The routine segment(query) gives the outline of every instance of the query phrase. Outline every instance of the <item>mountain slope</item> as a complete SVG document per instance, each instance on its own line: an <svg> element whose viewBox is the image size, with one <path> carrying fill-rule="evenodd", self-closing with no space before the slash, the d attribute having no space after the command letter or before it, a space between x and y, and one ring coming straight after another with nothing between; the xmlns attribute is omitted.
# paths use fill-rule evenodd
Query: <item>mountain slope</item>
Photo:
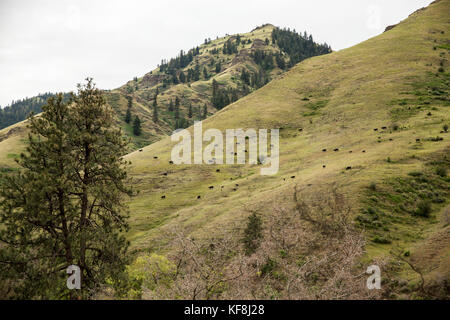
<svg viewBox="0 0 450 320"><path fill-rule="evenodd" d="M308 57L331 52L330 46L316 44L308 34L301 35L289 30L282 30L267 23L247 33L228 36L214 40L206 39L204 44L185 52L181 51L177 57L168 61L164 59L157 68L139 78L135 78L119 88L106 93L107 100L122 121L117 122L123 126L126 132L131 131L123 121L128 107L128 96L132 102L131 113L143 119L144 136L137 140L130 134L137 146L141 146L157 140L162 136L170 134L174 129L191 125L194 120L200 120L264 85L296 63ZM158 118L154 121L155 94ZM298 45L286 45L286 40ZM177 99L179 107L179 114L177 117ZM212 89L215 82L218 89Z"/></svg>
<svg viewBox="0 0 450 320"><path fill-rule="evenodd" d="M449 137L442 127L450 122L449 111L449 81L448 64L450 23L446 14L450 9L450 0L435 1L425 10L418 11L389 31L351 48L323 56L307 59L264 87L225 108L203 122L203 130L214 128L222 130L229 128L280 128L280 172L274 176L260 176L258 166L170 165L170 152L174 144L167 138L129 155L136 186L141 189L140 195L131 201L132 230L130 236L134 248L151 251L165 243L164 232L183 225L195 238L221 234L237 223L243 224L250 208L256 208L267 215L271 215L272 205L289 206L295 185L306 199L310 194L319 194L328 186L334 184L344 193L353 206L353 213L361 225L367 231L369 258L388 253L391 248L398 246L412 251L425 238L448 227L448 223L439 224L440 219L448 219L449 179L436 174L438 169L448 170ZM421 199L430 200L429 218L420 217ZM448 263L449 245L447 241L442 248L440 267ZM375 211L380 223L374 223L371 211ZM405 184L415 186L406 192Z"/></svg>
<svg viewBox="0 0 450 320"><path fill-rule="evenodd" d="M158 140L163 136L170 134L174 129L191 125L193 121L203 119L232 102L259 88L303 59L313 56L332 52L327 44L320 45L314 42L312 38L305 33L301 35L288 29L281 30L268 23L247 33L227 36L214 40L206 39L205 43L186 52L181 51L177 57L169 60L163 60L158 67L140 78L136 77L118 89L105 91L105 99L115 112L117 123L132 140L131 148L136 149ZM46 94L16 102L11 106L0 111L0 129L25 119L31 111L39 113L43 104L51 94ZM135 136L132 129L133 120L137 116L141 119L142 135ZM131 114L131 120L128 124L125 120L128 107ZM156 94L157 117L154 116ZM213 83L216 83L216 89L213 93Z"/></svg>
<svg viewBox="0 0 450 320"><path fill-rule="evenodd" d="M440 0L417 12L388 31L351 48L305 60L264 86L217 112L203 122L203 129L216 128L223 131L230 128L280 129L280 172L273 176L260 176L260 165L173 165L169 163L173 144L168 137L125 157L132 162L131 174L140 193L130 201L131 225L129 236L133 250L170 256L171 241L166 232L183 228L192 238L201 239L231 235L238 242L250 211L257 211L269 220L276 208L292 209L292 196L296 186L304 200L323 194L334 185L349 201L356 222L364 232L367 240L365 262L388 255L391 250L400 249L418 263L427 280L449 279L450 248L448 236L450 180L444 173L449 169L450 138L443 126L450 123L448 59L450 23L446 14L450 9L450 0ZM0 148L12 156L0 158L0 166L11 162L24 131L9 133L15 126L0 131ZM148 91L142 78L137 80L138 90L132 93L137 109L148 110L143 93ZM396 276L416 284L421 280L406 264L396 269ZM124 115L127 90L125 86L112 92L120 95L119 108ZM189 90L185 85L177 85L170 90ZM161 126L160 132L169 132L169 127Z"/></svg>

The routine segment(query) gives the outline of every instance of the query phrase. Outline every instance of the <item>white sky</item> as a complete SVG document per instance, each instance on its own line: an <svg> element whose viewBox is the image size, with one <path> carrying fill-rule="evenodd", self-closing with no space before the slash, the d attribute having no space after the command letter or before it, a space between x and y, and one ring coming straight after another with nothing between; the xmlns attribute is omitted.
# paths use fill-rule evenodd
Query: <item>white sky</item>
<svg viewBox="0 0 450 320"><path fill-rule="evenodd" d="M34 96L39 93L75 90L76 84L88 76L92 77L101 89L114 89L136 76L141 76L156 67L162 58L176 57L180 49L186 50L202 43L205 38L247 32L259 25L267 23L311 33L316 41L329 43L334 51L348 47L381 33L387 25L395 24L417 9L428 5L432 0L227 0L221 1L203 0L179 1L167 0L152 1L124 0L52 0L0 0L0 106L6 106L13 100Z"/></svg>

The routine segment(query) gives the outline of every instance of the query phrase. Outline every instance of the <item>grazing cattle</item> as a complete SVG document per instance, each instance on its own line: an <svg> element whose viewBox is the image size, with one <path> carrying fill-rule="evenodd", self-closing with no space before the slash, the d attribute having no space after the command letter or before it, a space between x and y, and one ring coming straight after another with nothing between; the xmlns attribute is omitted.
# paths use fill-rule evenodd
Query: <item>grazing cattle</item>
<svg viewBox="0 0 450 320"><path fill-rule="evenodd" d="M169 161L169 164L173 164L173 161Z"/></svg>
<svg viewBox="0 0 450 320"><path fill-rule="evenodd" d="M391 139L390 137L389 141L393 141L392 137Z"/></svg>
<svg viewBox="0 0 450 320"><path fill-rule="evenodd" d="M353 167L350 166L346 167L346 170L351 170L352 168Z"/></svg>
<svg viewBox="0 0 450 320"><path fill-rule="evenodd" d="M352 153L351 149L349 152L350 153Z"/></svg>
<svg viewBox="0 0 450 320"><path fill-rule="evenodd" d="M201 196L199 195L198 194L197 199L201 199Z"/></svg>
<svg viewBox="0 0 450 320"><path fill-rule="evenodd" d="M164 194L162 197L161 195L161 199L166 199L166 196Z"/></svg>
<svg viewBox="0 0 450 320"><path fill-rule="evenodd" d="M169 174L166 172L162 174L165 176L167 176Z"/></svg>
<svg viewBox="0 0 450 320"><path fill-rule="evenodd" d="M295 176L291 176L291 179L295 179Z"/></svg>
<svg viewBox="0 0 450 320"><path fill-rule="evenodd" d="M378 131L378 128L375 128L374 131Z"/></svg>
<svg viewBox="0 0 450 320"><path fill-rule="evenodd" d="M158 159L158 157L156 156L152 157L155 159Z"/></svg>
<svg viewBox="0 0 450 320"><path fill-rule="evenodd" d="M304 130L301 128L300 127L298 131L301 132Z"/></svg>
<svg viewBox="0 0 450 320"><path fill-rule="evenodd" d="M220 172L220 169L216 169L216 172Z"/></svg>
<svg viewBox="0 0 450 320"><path fill-rule="evenodd" d="M143 149L139 149L139 152L143 152Z"/></svg>
<svg viewBox="0 0 450 320"><path fill-rule="evenodd" d="M416 142L420 142L420 139L418 138L417 137Z"/></svg>
<svg viewBox="0 0 450 320"><path fill-rule="evenodd" d="M240 184L235 184L236 187L240 186L238 185Z"/></svg>
<svg viewBox="0 0 450 320"><path fill-rule="evenodd" d="M366 150L361 151L364 153L366 153Z"/></svg>
<svg viewBox="0 0 450 320"><path fill-rule="evenodd" d="M213 186L209 186L209 189L213 189L215 187Z"/></svg>
<svg viewBox="0 0 450 320"><path fill-rule="evenodd" d="M237 191L236 187L235 189L234 187L233 191Z"/></svg>
<svg viewBox="0 0 450 320"><path fill-rule="evenodd" d="M328 150L326 149L322 149L322 152L326 152Z"/></svg>
<svg viewBox="0 0 450 320"><path fill-rule="evenodd" d="M326 165L323 165L323 168L326 168Z"/></svg>
<svg viewBox="0 0 450 320"><path fill-rule="evenodd" d="M333 150L336 152L340 150L337 148Z"/></svg>
<svg viewBox="0 0 450 320"><path fill-rule="evenodd" d="M384 126L383 125L382 129L385 130L388 128Z"/></svg>

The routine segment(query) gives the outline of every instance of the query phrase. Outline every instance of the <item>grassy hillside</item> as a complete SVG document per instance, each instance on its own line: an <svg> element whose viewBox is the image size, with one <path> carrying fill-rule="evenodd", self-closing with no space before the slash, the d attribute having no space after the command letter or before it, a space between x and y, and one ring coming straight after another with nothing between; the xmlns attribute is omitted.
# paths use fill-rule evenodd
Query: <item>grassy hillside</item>
<svg viewBox="0 0 450 320"><path fill-rule="evenodd" d="M141 192L129 202L131 213L131 229L129 233L132 248L137 252L147 252L169 257L172 243L166 233L180 228L194 239L232 236L238 241L251 211L259 211L267 222L277 209L292 210L294 189L299 190L299 197L307 200L325 195L333 185L348 199L353 219L366 238L364 262L392 257L392 251L397 251L420 267L427 280L449 279L450 248L449 243L449 163L450 137L445 125L450 125L448 67L450 22L446 14L450 9L450 0L440 0L415 13L389 31L350 48L305 60L266 85L217 112L203 122L203 129L254 128L280 128L280 172L273 176L260 176L260 165L174 165L169 163L173 144L168 137L126 156L131 163L132 184ZM110 102L119 114L126 114L126 95L132 95L135 110L140 110L147 134L146 139L169 133L171 129L170 115L161 108L161 123L153 126L149 98L155 89L148 84L159 74L157 70L108 93ZM179 84L160 91L159 103L166 107L171 97L185 95L181 110L185 113L188 100L200 105L211 98L204 96L211 84L212 79L188 84ZM1 165L10 165L25 132L6 129L0 131ZM406 283L405 287L416 286L421 279L406 263L390 267L393 274ZM236 59L218 54L226 69L213 77L219 82L231 80L239 74ZM201 47L201 57L206 58L215 46L221 46L226 39L218 39ZM265 37L273 26L264 26L243 37ZM249 69L255 66L249 61L245 61ZM273 259L283 260L282 252ZM208 104L208 113L214 113L212 107Z"/></svg>
<svg viewBox="0 0 450 320"><path fill-rule="evenodd" d="M163 231L182 226L188 229L192 236L201 238L222 233L237 223L243 226L249 210L257 208L270 216L272 205L289 206L295 185L302 191L306 199L310 194L319 194L326 186L334 184L351 202L356 220L365 230L367 238L367 259L387 255L394 247L409 250L412 256L423 254L420 246L426 246L438 260L435 265L448 279L449 245L447 236L435 250L427 241L439 233L448 234L449 179L444 174L448 171L449 137L443 126L450 123L449 110L449 80L448 65L450 24L446 14L450 9L450 0L433 2L426 10L418 11L389 31L351 48L306 60L264 87L218 112L203 123L203 129L214 128L280 128L280 172L275 176L260 176L258 166L169 165L170 152L173 145L168 137L126 157L132 162L132 174L142 193L130 202L132 225L130 238L135 249L154 251L164 242ZM405 272L406 279L413 280L418 276L405 267L400 272Z"/></svg>

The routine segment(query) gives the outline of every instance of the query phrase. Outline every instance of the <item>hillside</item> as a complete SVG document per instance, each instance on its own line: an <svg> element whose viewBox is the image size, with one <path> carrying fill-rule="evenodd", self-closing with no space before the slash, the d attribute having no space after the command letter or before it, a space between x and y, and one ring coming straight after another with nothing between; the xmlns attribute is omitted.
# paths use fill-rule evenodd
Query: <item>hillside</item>
<svg viewBox="0 0 450 320"><path fill-rule="evenodd" d="M214 40L206 39L204 43L186 52L181 50L177 57L167 60L162 60L158 67L141 77L136 77L117 89L105 91L105 99L115 112L117 125L123 128L124 132L133 141L129 148L133 150L154 142L171 133L176 128L187 127L195 121L204 119L227 105L256 90L287 70L298 62L309 57L331 52L331 48L325 44L321 45L314 42L313 37L305 33L301 35L288 29L279 29L270 24L266 24L247 33L225 36ZM51 94L45 94L39 96L18 101L0 111L0 129L24 120L30 112L39 113L43 104ZM132 125L136 115L141 119L142 133L138 136L133 133ZM125 122L127 109L130 109L131 118L129 122ZM156 107L158 116L153 115ZM212 90L215 82L216 89Z"/></svg>
<svg viewBox="0 0 450 320"><path fill-rule="evenodd" d="M162 60L157 69L153 70L141 77L136 77L121 87L106 93L107 100L119 117L118 123L131 138L137 147L141 147L157 140L161 137L172 133L173 129L189 127L194 121L204 119L231 103L258 89L300 61L312 56L331 52L330 46L316 44L311 37L306 34L300 35L293 31L279 29L270 24L266 24L247 33L227 36L213 40L205 39L205 43L186 52L180 51L177 57L169 60ZM125 123L126 112L130 105L130 99L132 119L136 114L142 119L143 133L141 137L136 137L132 134L130 125ZM157 117L153 114L157 108Z"/></svg>
<svg viewBox="0 0 450 320"><path fill-rule="evenodd" d="M448 219L449 180L444 173L448 170L449 138L444 126L449 123L449 82L448 63L450 26L446 13L450 8L450 1L435 1L425 10L418 11L389 31L353 47L327 55L308 59L259 90L230 105L203 122L203 130L210 128L280 128L280 172L275 176L260 176L258 166L169 165L172 143L168 137L126 157L132 162L132 174L142 193L131 202L132 231L129 235L134 248L151 252L167 241L161 234L181 225L195 238L204 238L229 232L241 232L250 210L259 210L270 218L274 205L289 207L295 185L305 198L319 194L329 185L334 185L350 200L355 218L367 237L366 260L387 256L391 250L401 248L419 262L423 246L427 246L427 254L433 256L433 266L425 261L420 262L425 273L435 270L428 276L448 279L449 248ZM417 284L418 276L405 263L395 276ZM439 246L429 245L434 237L440 238Z"/></svg>
<svg viewBox="0 0 450 320"><path fill-rule="evenodd" d="M244 53L259 46L276 53L279 49L261 39L273 29L269 24L241 37L253 40L234 56L210 53L230 38L216 39L201 46L199 58L209 67L211 57L222 62L223 71L213 74L214 62L206 71L213 76L190 83L168 84L163 89L166 74L157 69L105 95L122 120L127 108L127 95L132 97L134 112L142 118L145 135L133 141L137 147L167 134L177 126L169 109L171 99L180 98L180 112L186 115L190 103L199 114L199 107L206 103L209 117L203 121L203 130L214 128L224 131L231 128L280 129L280 171L274 176L260 176L260 165L175 165L170 163L173 144L168 136L125 157L131 162L130 173L139 194L130 200L131 229L129 233L132 248L139 257L131 267L133 271L147 270L162 282L148 285L144 298L257 298L266 299L289 298L367 298L372 296L319 290L328 284L314 268L305 276L310 289L290 295L291 276L320 258L350 252L354 243L344 235L329 239L322 232L315 233L294 219L301 200L319 208L329 206L330 189L338 190L348 202L352 220L364 236L364 243L357 241L361 251L345 267L363 275L368 264L381 260L387 274L382 298L448 297L448 282L450 278L449 205L450 183L449 176L450 75L448 68L450 22L446 13L450 11L450 0L440 0L417 12L384 33L348 49L306 59L282 74L280 67L270 70L271 83L249 89L248 94L227 106L216 108L211 105L213 79L224 87L240 90L243 65L255 74L260 67ZM235 283L216 279L239 269L234 262L244 255L238 248L251 212L260 214L264 225L270 225L290 241L305 246L292 253L269 243L245 262L246 278ZM182 291L166 293L167 279L177 264L175 252L179 247L173 233L189 236L191 243L180 246L195 251L199 243L209 243L206 251L215 253L222 248L218 257L203 254L199 260L210 273L201 280L212 290L195 297L191 283L181 283ZM11 167L26 134L22 123L0 130L0 167ZM157 86L160 123L153 124L152 102ZM343 260L336 260L332 266L344 268ZM185 274L202 274L192 266ZM343 287L353 280L347 273ZM266 227L265 236L270 237L273 230ZM331 284L335 290L340 282L339 278ZM294 220L276 220L284 216ZM400 252L395 258L392 252Z"/></svg>

